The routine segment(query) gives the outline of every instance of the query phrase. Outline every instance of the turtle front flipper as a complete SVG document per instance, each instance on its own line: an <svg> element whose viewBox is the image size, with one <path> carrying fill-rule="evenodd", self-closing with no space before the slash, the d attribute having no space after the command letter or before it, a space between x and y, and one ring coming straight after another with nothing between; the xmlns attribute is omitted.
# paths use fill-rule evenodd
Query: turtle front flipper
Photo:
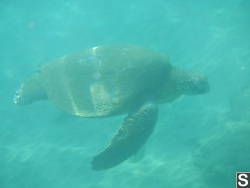
<svg viewBox="0 0 250 188"><path fill-rule="evenodd" d="M14 97L13 101L15 104L24 105L33 103L35 101L46 99L47 99L47 96L41 84L41 78L40 74L34 74L34 75L22 84L20 88L16 93Z"/></svg>
<svg viewBox="0 0 250 188"><path fill-rule="evenodd" d="M146 142L153 131L155 125L157 121L158 111L158 107L153 104L145 104L139 108L136 112L127 116L124 120L121 127L112 139L110 145L101 152L93 158L92 165L93 170L102 170L106 169L111 168L119 164L133 155L137 153L137 152Z"/></svg>

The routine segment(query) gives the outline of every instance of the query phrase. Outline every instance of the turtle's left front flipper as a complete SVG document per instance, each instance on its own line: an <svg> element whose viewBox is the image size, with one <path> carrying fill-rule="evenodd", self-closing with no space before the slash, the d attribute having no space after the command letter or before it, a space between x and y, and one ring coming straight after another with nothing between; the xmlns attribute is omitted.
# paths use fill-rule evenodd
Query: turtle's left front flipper
<svg viewBox="0 0 250 188"><path fill-rule="evenodd" d="M142 106L134 113L127 116L124 120L123 124L115 135L112 139L110 145L101 152L93 158L92 165L93 170L102 170L106 169L111 168L119 164L133 155L144 145L153 131L155 125L157 121L158 109L156 105L149 103L151 104L146 104Z"/></svg>

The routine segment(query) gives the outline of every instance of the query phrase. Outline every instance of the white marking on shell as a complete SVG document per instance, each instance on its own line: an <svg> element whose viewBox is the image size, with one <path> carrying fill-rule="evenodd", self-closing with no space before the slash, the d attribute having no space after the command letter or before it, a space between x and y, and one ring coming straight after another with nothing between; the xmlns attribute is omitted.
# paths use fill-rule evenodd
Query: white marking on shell
<svg viewBox="0 0 250 188"><path fill-rule="evenodd" d="M96 50L97 52L98 47L93 47L92 50L93 54L96 55Z"/></svg>

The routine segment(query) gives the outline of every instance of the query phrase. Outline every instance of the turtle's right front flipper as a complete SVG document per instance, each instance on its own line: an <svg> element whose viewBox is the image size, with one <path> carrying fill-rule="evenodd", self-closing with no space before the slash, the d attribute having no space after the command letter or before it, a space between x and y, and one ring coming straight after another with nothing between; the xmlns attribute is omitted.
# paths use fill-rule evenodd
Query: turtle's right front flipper
<svg viewBox="0 0 250 188"><path fill-rule="evenodd" d="M40 74L35 74L21 85L20 89L17 91L14 97L13 101L15 104L24 105L33 103L35 101L46 99L47 99L47 96L43 88L42 89L41 80L42 82Z"/></svg>
<svg viewBox="0 0 250 188"><path fill-rule="evenodd" d="M106 148L96 156L93 159L92 164L92 168L96 170L102 170L106 169L111 168L119 164L133 155L137 153L137 152L146 142L153 131L155 125L157 120L158 112L158 107L153 104L145 104L139 108L139 110L132 114L127 116L124 121L122 125L111 141L107 148Z"/></svg>

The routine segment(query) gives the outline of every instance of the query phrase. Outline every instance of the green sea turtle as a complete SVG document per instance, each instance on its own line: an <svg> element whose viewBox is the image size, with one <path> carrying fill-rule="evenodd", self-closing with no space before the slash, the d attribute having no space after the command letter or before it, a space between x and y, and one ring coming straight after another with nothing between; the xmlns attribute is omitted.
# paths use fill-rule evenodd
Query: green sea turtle
<svg viewBox="0 0 250 188"><path fill-rule="evenodd" d="M140 47L134 46L99 46L74 54L65 56L55 61L41 66L39 72L35 73L32 77L22 84L14 99L14 103L19 104L31 104L32 102L44 99L49 99L59 108L74 115L86 117L98 117L111 116L121 114L128 114L118 130L107 147L93 158L92 165L92 169L99 170L111 168L119 164L133 155L144 145L153 131L157 120L158 108L158 104L171 102L182 95L193 95L206 93L209 89L209 85L206 77L200 74L183 70L171 65L167 56L158 52Z"/></svg>

